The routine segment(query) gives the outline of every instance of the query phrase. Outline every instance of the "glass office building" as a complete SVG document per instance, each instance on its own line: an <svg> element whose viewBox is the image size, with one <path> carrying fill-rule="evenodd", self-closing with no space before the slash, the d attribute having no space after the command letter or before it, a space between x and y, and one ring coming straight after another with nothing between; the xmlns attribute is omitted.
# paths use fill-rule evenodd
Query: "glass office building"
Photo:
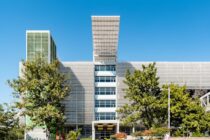
<svg viewBox="0 0 210 140"><path fill-rule="evenodd" d="M121 126L116 109L123 105L130 102L124 98L125 93L123 89L127 86L122 82L125 78L125 74L128 69L132 72L136 69L142 69L142 64L146 65L153 62L119 62L117 55L120 24L120 16L92 16L92 26L93 48L93 61L77 62L61 62L61 72L67 75L71 88L71 93L63 102L65 105L65 113L67 120L65 124L66 128L66 131L82 128L82 136L89 136L93 139L102 139L110 137L110 135L120 131L130 133L131 128ZM160 85L173 82L182 85L186 85L189 91L195 94L206 94L210 89L210 62L156 62L157 73L160 78ZM27 51L27 60L33 60L38 55L42 56L46 61L51 62L56 58L56 49L55 44L51 36L49 31L27 31L26 33L27 45L26 43Z"/></svg>
<svg viewBox="0 0 210 140"><path fill-rule="evenodd" d="M28 30L27 32L26 30L26 35L27 53L27 60L30 61L34 60L39 57L43 59L47 62L51 62L55 60L56 58L56 46L53 39L52 38L49 31L38 31Z"/></svg>

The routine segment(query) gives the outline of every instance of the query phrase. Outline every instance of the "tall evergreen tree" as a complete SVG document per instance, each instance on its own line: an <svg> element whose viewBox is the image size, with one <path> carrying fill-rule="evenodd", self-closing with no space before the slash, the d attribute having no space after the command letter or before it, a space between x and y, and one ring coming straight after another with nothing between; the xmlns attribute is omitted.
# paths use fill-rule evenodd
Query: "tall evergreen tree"
<svg viewBox="0 0 210 140"><path fill-rule="evenodd" d="M17 107L22 110L23 115L27 115L32 122L28 128L33 128L37 126L45 126L50 133L54 133L56 129L59 129L63 124L65 120L64 113L64 107L61 103L65 97L69 94L70 90L69 84L65 77L59 70L59 65L60 65L59 61L55 61L51 63L48 63L43 60L39 58L34 61L27 61L22 63L23 67L21 76L16 79L9 81L9 85L15 90L15 94L19 95L21 99L16 103Z"/></svg>

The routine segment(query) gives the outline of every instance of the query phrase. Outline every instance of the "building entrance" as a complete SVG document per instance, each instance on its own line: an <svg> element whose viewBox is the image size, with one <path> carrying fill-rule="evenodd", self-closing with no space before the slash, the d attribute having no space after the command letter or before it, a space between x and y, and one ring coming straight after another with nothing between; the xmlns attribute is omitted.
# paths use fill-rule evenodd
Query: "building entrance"
<svg viewBox="0 0 210 140"><path fill-rule="evenodd" d="M98 140L104 140L106 138L110 138L110 136L115 134L116 132L116 126L113 124L99 124L95 125L95 139Z"/></svg>
<svg viewBox="0 0 210 140"><path fill-rule="evenodd" d="M92 124L92 140L105 140L105 138L110 138L110 136L115 134L119 132L119 121L115 120L103 121L99 120L101 121L93 121Z"/></svg>

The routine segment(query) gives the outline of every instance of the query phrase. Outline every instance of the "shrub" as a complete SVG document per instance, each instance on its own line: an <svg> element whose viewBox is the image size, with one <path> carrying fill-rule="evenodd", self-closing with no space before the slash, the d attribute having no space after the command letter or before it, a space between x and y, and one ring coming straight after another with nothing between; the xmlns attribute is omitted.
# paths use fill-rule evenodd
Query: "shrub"
<svg viewBox="0 0 210 140"><path fill-rule="evenodd" d="M169 129L165 127L160 127L158 128L154 128L152 129L154 136L164 136L165 134L169 132Z"/></svg>
<svg viewBox="0 0 210 140"><path fill-rule="evenodd" d="M116 140L116 139L115 135L111 135L110 138L112 140Z"/></svg>
<svg viewBox="0 0 210 140"><path fill-rule="evenodd" d="M205 135L199 132L193 132L192 135L194 137L201 137Z"/></svg>
<svg viewBox="0 0 210 140"><path fill-rule="evenodd" d="M148 130L140 131L134 133L135 136L163 136L167 133L169 132L168 128L162 127L158 128L153 128Z"/></svg>
<svg viewBox="0 0 210 140"><path fill-rule="evenodd" d="M70 131L67 135L66 140L77 140L78 139L80 135L81 129L80 129L76 131Z"/></svg>
<svg viewBox="0 0 210 140"><path fill-rule="evenodd" d="M134 133L135 136L153 136L154 134L154 130L150 130L152 129L148 130L140 131Z"/></svg>
<svg viewBox="0 0 210 140"><path fill-rule="evenodd" d="M116 133L115 135L111 135L111 139L114 140L119 140L127 138L127 134L122 132L118 132L120 133Z"/></svg>

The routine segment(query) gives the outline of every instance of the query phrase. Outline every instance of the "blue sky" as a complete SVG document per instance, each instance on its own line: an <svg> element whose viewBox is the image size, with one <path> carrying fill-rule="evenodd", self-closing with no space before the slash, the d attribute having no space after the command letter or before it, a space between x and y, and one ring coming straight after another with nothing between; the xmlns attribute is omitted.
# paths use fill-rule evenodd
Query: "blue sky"
<svg viewBox="0 0 210 140"><path fill-rule="evenodd" d="M92 61L91 15L121 15L119 49L118 50L119 61L202 61L210 61L210 0L0 0L0 47L1 51L0 58L0 103L12 101L12 91L5 82L18 76L18 64L21 59L25 59L25 32L27 29L42 30L50 30L57 45L57 52L60 60L65 61Z"/></svg>

